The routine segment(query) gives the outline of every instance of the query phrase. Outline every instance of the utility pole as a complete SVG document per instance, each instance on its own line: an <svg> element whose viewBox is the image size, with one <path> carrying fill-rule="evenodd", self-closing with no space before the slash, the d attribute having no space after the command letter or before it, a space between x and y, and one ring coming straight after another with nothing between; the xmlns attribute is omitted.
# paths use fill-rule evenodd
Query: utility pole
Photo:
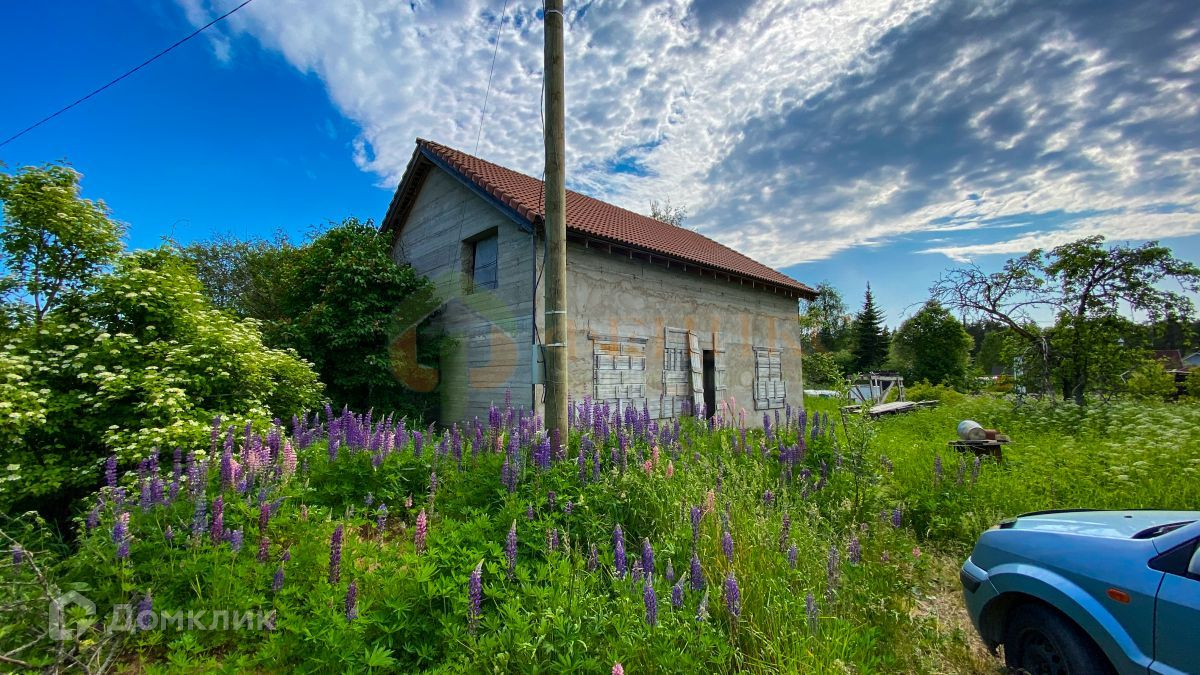
<svg viewBox="0 0 1200 675"><path fill-rule="evenodd" d="M545 120L545 214L544 223L546 252L545 323L546 334L545 357L545 425L550 435L554 454L558 453L567 436L567 355L566 248L564 102L565 73L564 68L562 0L546 0L544 14L544 70L546 82Z"/></svg>

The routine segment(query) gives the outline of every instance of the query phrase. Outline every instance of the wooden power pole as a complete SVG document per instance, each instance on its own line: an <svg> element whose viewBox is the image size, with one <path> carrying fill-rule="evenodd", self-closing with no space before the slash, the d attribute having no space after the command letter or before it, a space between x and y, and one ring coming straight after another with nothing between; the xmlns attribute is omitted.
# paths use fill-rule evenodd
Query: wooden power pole
<svg viewBox="0 0 1200 675"><path fill-rule="evenodd" d="M545 120L545 216L544 221L546 253L544 316L546 333L545 358L545 424L555 446L553 452L559 453L559 445L566 442L568 410L566 262L565 156L564 124L565 110L564 94L565 76L564 65L562 0L546 0L544 14L544 70L546 82Z"/></svg>

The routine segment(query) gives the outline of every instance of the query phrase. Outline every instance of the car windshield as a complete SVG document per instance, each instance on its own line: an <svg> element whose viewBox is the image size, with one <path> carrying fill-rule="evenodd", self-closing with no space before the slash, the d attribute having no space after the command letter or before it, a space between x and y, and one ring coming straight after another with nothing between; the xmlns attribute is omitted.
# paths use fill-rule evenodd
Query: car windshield
<svg viewBox="0 0 1200 675"><path fill-rule="evenodd" d="M1195 521L1184 521L1154 526L1143 530L1133 535L1132 539L1147 539L1157 537L1175 530L1190 524Z"/></svg>

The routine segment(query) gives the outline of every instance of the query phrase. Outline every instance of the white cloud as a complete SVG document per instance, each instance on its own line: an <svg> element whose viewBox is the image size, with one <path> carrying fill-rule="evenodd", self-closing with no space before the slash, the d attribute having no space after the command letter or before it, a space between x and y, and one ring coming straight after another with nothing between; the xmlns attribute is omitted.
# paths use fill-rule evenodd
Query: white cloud
<svg viewBox="0 0 1200 675"><path fill-rule="evenodd" d="M984 228L996 218L1053 212L1135 212L1163 202L1177 207L1172 215L1092 217L1062 229L984 245L946 245L928 250L957 259L992 252L1010 252L1090 231L1123 238L1143 226L1166 237L1200 232L1200 208L1194 186L1200 183L1200 151L1195 145L1163 149L1126 129L1198 114L1196 87L1179 83L1196 70L1198 46L1183 47L1168 65L1129 76L1143 89L1120 97L1111 92L1113 74L1133 67L1065 21L1029 22L987 41L936 33L921 38L946 40L937 62L915 67L866 96L852 97L823 119L832 133L816 134L787 116L836 102L852 81L868 81L889 64L905 30L919 31L948 8L935 0L846 0L818 3L759 0L717 31L705 26L687 0L612 0L568 7L567 39L568 179L577 189L645 213L652 198L688 206L690 225L769 264L785 266L829 257L841 251L923 232L953 233ZM334 104L363 130L355 145L357 164L390 186L400 179L418 135L473 152L501 3L478 0L275 0L251 3L210 36L217 58L230 58L229 34L247 33L298 69L321 77ZM508 5L478 155L537 176L541 171L542 22L536 17L540 2L515 2ZM847 146L863 136L957 142L936 137L937 113L974 101L961 127L979 146L932 172L881 151L878 164L846 176L836 175ZM995 0L972 8L963 21L998 21L1021 9L1004 0ZM227 8L228 1L178 0L193 23L200 24ZM632 157L651 175L641 177L608 169L620 157ZM1048 87L1028 69L1051 62L1060 78ZM1015 38L1040 46L1029 51L1009 45ZM1200 39L1176 28L1176 42ZM724 166L733 156L743 160L735 171ZM1097 125L1100 112L1112 120Z"/></svg>

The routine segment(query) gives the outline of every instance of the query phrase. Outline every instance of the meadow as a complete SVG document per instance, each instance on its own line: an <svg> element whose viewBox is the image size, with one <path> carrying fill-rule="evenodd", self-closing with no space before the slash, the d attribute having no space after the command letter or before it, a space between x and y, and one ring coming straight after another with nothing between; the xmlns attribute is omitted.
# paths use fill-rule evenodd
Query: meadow
<svg viewBox="0 0 1200 675"><path fill-rule="evenodd" d="M565 450L556 456L537 419L499 403L487 419L443 429L329 410L266 429L228 428L215 419L207 450L169 453L133 467L101 466L106 485L82 508L68 545L32 515L13 517L3 528L13 555L2 564L0 650L8 668L80 667L138 671L479 672L652 672L1000 672L1000 662L982 651L958 600L957 567L980 532L1012 514L1047 508L1196 508L1200 501L1200 406L1124 401L1087 407L976 397L875 422L859 414L842 419L833 401L819 400L765 417L766 429L747 428L751 412L726 403L709 426L691 418L659 424L641 412L576 402ZM961 455L946 446L960 420L969 418L1013 436L1002 463ZM71 589L97 604L94 617L72 607L62 618L72 637L58 642L46 636L46 599ZM122 630L105 630L115 605L126 605Z"/></svg>

